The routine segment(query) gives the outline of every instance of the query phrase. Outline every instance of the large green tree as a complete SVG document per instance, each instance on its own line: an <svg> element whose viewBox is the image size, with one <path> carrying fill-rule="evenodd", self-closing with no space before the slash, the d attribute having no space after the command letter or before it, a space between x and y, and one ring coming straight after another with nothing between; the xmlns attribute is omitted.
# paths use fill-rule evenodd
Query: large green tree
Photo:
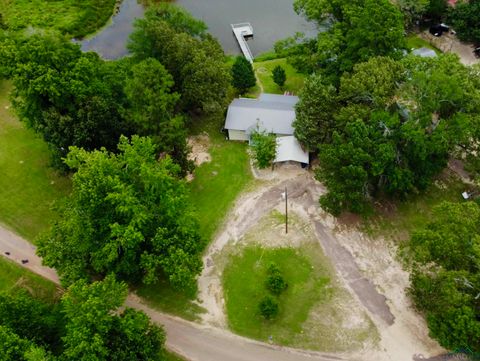
<svg viewBox="0 0 480 361"><path fill-rule="evenodd" d="M121 134L131 135L130 123L121 115L125 104L125 97L123 93L124 71L120 63L106 63L94 53L82 53L79 46L66 39L50 34L35 34L27 36L10 36L0 42L0 73L5 77L13 79L14 86L13 103L21 120L40 134L51 147L57 165L61 164L60 160L68 151L68 147L73 145L89 149L104 147L114 150Z"/></svg>
<svg viewBox="0 0 480 361"><path fill-rule="evenodd" d="M226 65L224 53L218 42L207 33L205 25L192 17L185 10L165 3L151 7L146 13L144 19L137 20L128 46L136 59L156 58L171 73L175 82L174 89L182 95L181 102L184 110L206 112L214 112L222 109L225 104L230 78Z"/></svg>
<svg viewBox="0 0 480 361"><path fill-rule="evenodd" d="M480 351L480 279L478 271L480 266L480 208L474 201L464 203L443 203L434 210L433 220L423 229L416 231L411 238L408 246L413 257L413 269L410 292L417 308L425 314L431 334L445 347L450 349L463 348L468 348L474 351Z"/></svg>
<svg viewBox="0 0 480 361"><path fill-rule="evenodd" d="M381 56L389 56L397 58L401 58L401 50L405 47L404 36L404 26L401 12L389 0L358 0L354 1L340 0L328 1L296 0L294 6L297 12L305 15L308 19L316 21L321 25L327 20L329 21L328 30L318 33L316 55L313 60L314 67L335 82L338 81L338 77L345 72L351 71L356 63L367 61L370 57Z"/></svg>
<svg viewBox="0 0 480 361"><path fill-rule="evenodd" d="M455 30L459 38L464 41L480 43L480 0L471 0L469 1L459 2L448 14L448 21Z"/></svg>
<svg viewBox="0 0 480 361"><path fill-rule="evenodd" d="M180 288L191 286L201 268L199 253L204 245L198 233L198 226L189 203L187 190L184 182L178 179L179 168L168 158L157 160L154 143L149 139L134 136L130 142L123 136L118 146L120 154L112 154L105 150L90 152L73 147L67 157L66 164L77 172L73 175L73 191L61 209L62 215L49 232L43 235L38 242L38 253L43 257L44 263L57 269L64 283L68 284L78 279L113 273L122 279L152 283L159 277L165 277L173 285Z"/></svg>

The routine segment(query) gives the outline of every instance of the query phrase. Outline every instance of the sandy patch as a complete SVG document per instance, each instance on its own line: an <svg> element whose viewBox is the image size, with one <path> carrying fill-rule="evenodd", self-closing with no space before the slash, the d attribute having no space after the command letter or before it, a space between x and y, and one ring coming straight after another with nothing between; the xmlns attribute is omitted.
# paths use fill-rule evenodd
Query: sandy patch
<svg viewBox="0 0 480 361"><path fill-rule="evenodd" d="M194 162L195 166L197 167L204 163L211 161L211 157L208 151L210 147L210 140L208 135L205 131L202 134L194 136L190 136L187 141L187 143L191 150L188 156L188 159ZM187 174L187 180L191 182L194 178L194 174Z"/></svg>

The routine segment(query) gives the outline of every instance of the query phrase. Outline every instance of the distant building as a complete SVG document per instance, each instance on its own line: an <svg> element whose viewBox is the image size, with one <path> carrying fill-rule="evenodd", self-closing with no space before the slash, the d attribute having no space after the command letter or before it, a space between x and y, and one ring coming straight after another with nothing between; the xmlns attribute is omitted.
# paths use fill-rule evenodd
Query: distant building
<svg viewBox="0 0 480 361"><path fill-rule="evenodd" d="M228 131L228 136L230 140L249 141L251 133L257 129L260 129L277 136L277 156L274 163L293 161L306 164L310 163L308 152L305 152L294 136L294 129L292 124L295 119L295 105L300 99L296 96L269 94L261 94L258 99L239 98L233 100L228 109L224 128Z"/></svg>
<svg viewBox="0 0 480 361"><path fill-rule="evenodd" d="M423 48L416 49L412 51L412 55L413 53L414 55L426 58L429 57L437 57L437 55L435 51L431 49L425 47L421 47Z"/></svg>

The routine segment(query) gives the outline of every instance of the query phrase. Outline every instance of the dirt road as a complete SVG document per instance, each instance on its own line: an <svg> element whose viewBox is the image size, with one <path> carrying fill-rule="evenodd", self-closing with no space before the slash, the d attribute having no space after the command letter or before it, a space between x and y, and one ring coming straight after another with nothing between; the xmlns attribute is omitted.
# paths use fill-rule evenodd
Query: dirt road
<svg viewBox="0 0 480 361"><path fill-rule="evenodd" d="M347 360L339 356L317 353L304 352L297 350L276 347L250 340L234 335L229 332L211 327L204 327L196 324L163 314L143 304L139 298L131 294L126 301L127 306L144 311L155 322L163 325L167 333L167 347L192 361L269 361L273 360L280 361L324 361ZM35 247L25 240L8 230L0 226L0 251L3 256L36 273L58 284L59 280L55 270L41 265L41 260L35 253ZM24 264L20 261L28 259L28 263ZM356 359L349 359L349 361L356 361Z"/></svg>

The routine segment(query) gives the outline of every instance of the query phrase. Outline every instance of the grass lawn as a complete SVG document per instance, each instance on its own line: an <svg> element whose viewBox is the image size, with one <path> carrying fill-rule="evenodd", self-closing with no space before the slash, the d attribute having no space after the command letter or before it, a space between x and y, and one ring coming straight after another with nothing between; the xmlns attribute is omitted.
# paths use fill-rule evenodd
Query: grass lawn
<svg viewBox="0 0 480 361"><path fill-rule="evenodd" d="M8 291L16 287L23 287L31 291L33 295L46 301L51 301L57 299L59 295L59 288L53 283L21 267L15 263L0 256L0 291Z"/></svg>
<svg viewBox="0 0 480 361"><path fill-rule="evenodd" d="M302 88L304 83L305 75L299 73L289 64L285 58L281 58L279 59L270 60L259 62L255 62L253 64L256 74L262 85L264 93L283 94L285 90L294 93L296 96ZM286 82L283 88L281 88L272 80L272 70L277 66L283 67L286 73ZM255 92L254 88L253 92Z"/></svg>
<svg viewBox="0 0 480 361"><path fill-rule="evenodd" d="M391 237L397 240L406 240L412 232L425 226L431 219L432 209L443 201L458 202L463 201L461 193L469 188L448 169L424 192L420 194L410 196L406 201L397 201L393 203L384 202L382 208L377 210L375 215L365 220L363 224L363 230L369 234L374 236L381 235Z"/></svg>
<svg viewBox="0 0 480 361"><path fill-rule="evenodd" d="M114 10L116 0L57 0L53 1L37 0L0 0L0 12L2 13L4 22L10 29L19 30L31 26L38 28L44 28L55 29L75 37L83 37L94 32L108 21Z"/></svg>
<svg viewBox="0 0 480 361"><path fill-rule="evenodd" d="M193 134L207 133L210 141L209 153L211 157L211 162L207 162L197 167L194 173L195 178L189 185L191 193L191 200L197 211L202 236L210 242L215 232L223 222L238 195L252 182L253 178L249 164L249 158L246 151L248 145L244 142L237 142L225 140L225 134L220 131L223 125L224 119L222 115L207 119L197 120L192 130Z"/></svg>
<svg viewBox="0 0 480 361"><path fill-rule="evenodd" d="M373 323L338 281L329 259L324 255L311 226L294 213L290 213L288 235L284 231L284 219L281 213L275 211L266 216L245 235L240 242L228 246L215 258L222 278L228 324L232 331L240 335L268 342L271 335L273 344L323 351L349 351L358 350L364 347L365 342L374 343L378 342L378 334ZM277 298L279 305L279 315L273 320L267 321L261 316L258 308L261 301L269 292L265 285L268 267L273 261L278 267L289 287Z"/></svg>
<svg viewBox="0 0 480 361"><path fill-rule="evenodd" d="M408 50L421 48L423 47L428 48L434 50L437 54L441 54L442 52L427 41L415 34L410 34L406 39L406 43Z"/></svg>
<svg viewBox="0 0 480 361"><path fill-rule="evenodd" d="M71 185L70 180L59 175L49 167L49 151L46 144L31 131L23 126L14 115L8 99L8 94L12 87L7 81L0 81L0 167L1 171L0 178L0 222L27 239L33 242L38 233L46 229L55 217L55 213L51 208L54 201L67 194L70 190Z"/></svg>
<svg viewBox="0 0 480 361"><path fill-rule="evenodd" d="M313 267L309 258L303 251L290 248L265 249L258 246L246 248L242 254L232 256L228 266L224 271L224 286L227 312L230 328L238 334L266 341L271 334L274 342L286 345L291 345L294 335L301 334L303 323L307 320L310 310L318 301L323 302L330 298L330 292L327 286L329 282L329 273L320 267ZM273 262L277 264L289 286L285 292L279 296L280 312L276 320L270 321L264 320L259 313L258 304L268 293L265 285L268 265Z"/></svg>

